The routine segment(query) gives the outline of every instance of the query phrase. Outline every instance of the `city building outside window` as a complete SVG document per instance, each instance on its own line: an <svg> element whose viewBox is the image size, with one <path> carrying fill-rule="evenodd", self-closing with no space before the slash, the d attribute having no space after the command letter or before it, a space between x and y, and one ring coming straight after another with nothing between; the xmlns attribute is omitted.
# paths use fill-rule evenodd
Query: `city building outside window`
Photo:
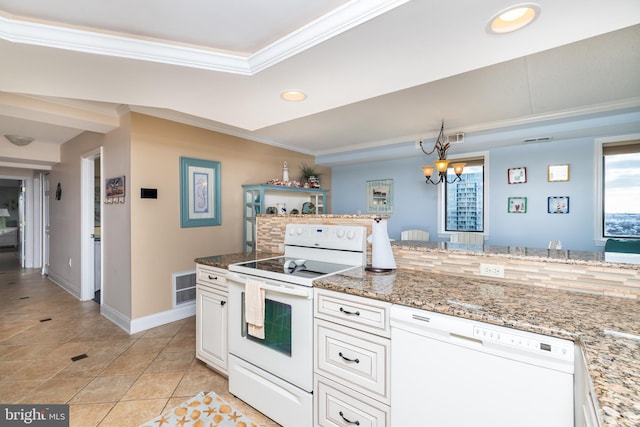
<svg viewBox="0 0 640 427"><path fill-rule="evenodd" d="M452 184L445 184L445 231L466 232L484 232L484 165L482 159L468 160L460 180ZM448 181L452 181L455 176L451 167L448 171ZM462 159L455 161L466 161Z"/></svg>
<svg viewBox="0 0 640 427"><path fill-rule="evenodd" d="M603 237L627 238L640 238L640 140L618 143L606 144L602 146L603 160Z"/></svg>

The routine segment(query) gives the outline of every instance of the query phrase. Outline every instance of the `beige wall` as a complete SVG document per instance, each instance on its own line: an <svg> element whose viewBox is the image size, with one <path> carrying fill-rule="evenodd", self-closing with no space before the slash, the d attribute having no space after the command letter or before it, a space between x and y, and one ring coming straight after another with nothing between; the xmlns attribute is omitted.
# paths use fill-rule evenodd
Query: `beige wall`
<svg viewBox="0 0 640 427"><path fill-rule="evenodd" d="M61 146L61 162L53 167L50 173L50 200L49 204L50 236L49 276L75 296L80 298L81 274L81 236L80 232L81 216L81 161L83 154L95 149L102 144L103 135L87 132L82 134ZM60 183L62 191L60 200L55 199L56 186Z"/></svg>
<svg viewBox="0 0 640 427"><path fill-rule="evenodd" d="M313 156L306 155L259 143L194 127L134 113L131 117L131 175L127 183L128 201L131 205L131 283L132 301L131 318L134 319L172 309L172 273L195 270L194 259L198 257L242 252L242 184L266 183L271 178L282 178L282 163L287 160L291 179L297 176L301 162L313 164ZM180 196L179 163L180 156L221 162L221 226L180 228ZM158 199L141 199L139 195L142 187L158 189ZM322 188L330 188L330 170L323 168Z"/></svg>
<svg viewBox="0 0 640 427"><path fill-rule="evenodd" d="M135 197L130 181L131 167L130 153L131 149L130 131L131 127L130 117L127 113L121 117L120 128L105 135L103 139L103 169L102 186L106 179L125 175L125 204L102 204L102 220L103 226L101 238L102 242L103 269L102 298L103 304L128 318L132 318L132 295L131 240L131 211Z"/></svg>

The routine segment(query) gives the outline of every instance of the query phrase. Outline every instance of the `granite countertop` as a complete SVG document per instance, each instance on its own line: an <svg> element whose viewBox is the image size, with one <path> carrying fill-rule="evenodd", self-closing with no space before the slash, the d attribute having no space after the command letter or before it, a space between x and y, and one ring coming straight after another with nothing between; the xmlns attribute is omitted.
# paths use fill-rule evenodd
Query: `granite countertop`
<svg viewBox="0 0 640 427"><path fill-rule="evenodd" d="M314 281L316 287L386 301L392 303L518 329L572 340L582 346L601 411L604 425L627 427L640 425L640 300L634 299L609 297L494 281L490 279L417 272L399 269L390 273L372 274L360 267L345 273ZM196 258L196 263L227 269L230 264L282 255L270 252L256 252Z"/></svg>
<svg viewBox="0 0 640 427"><path fill-rule="evenodd" d="M259 252L230 254L224 255L220 255L197 258L193 261L197 264L201 264L224 269L228 269L228 266L231 264L256 260L273 257L282 256L282 254L262 251L257 251Z"/></svg>
<svg viewBox="0 0 640 427"><path fill-rule="evenodd" d="M502 246L479 244L472 244L454 243L448 242L399 240L391 242L391 246L400 247L405 250L428 251L433 251L450 253L454 252L486 256L490 257L494 256L504 258L526 259L534 261L570 264L599 265L612 266L620 268L640 270L640 254L633 254L571 250L562 249L558 250L512 246Z"/></svg>
<svg viewBox="0 0 640 427"><path fill-rule="evenodd" d="M640 301L632 299L608 297L515 284L507 284L486 279L422 273L404 270L378 274L366 272L362 267L340 275L336 275L314 281L315 287L347 293L426 310L547 335L573 340L582 346L601 411L601 416L606 426L639 426L640 420ZM618 332L637 336L631 337L620 336Z"/></svg>

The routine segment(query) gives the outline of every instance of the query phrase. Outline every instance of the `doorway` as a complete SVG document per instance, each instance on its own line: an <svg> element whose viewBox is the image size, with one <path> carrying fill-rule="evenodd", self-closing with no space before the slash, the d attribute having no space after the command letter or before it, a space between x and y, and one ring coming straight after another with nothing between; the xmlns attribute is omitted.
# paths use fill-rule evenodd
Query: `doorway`
<svg viewBox="0 0 640 427"><path fill-rule="evenodd" d="M0 264L5 268L24 268L24 247L23 238L24 224L23 216L24 200L22 191L24 187L22 180L12 179L0 179Z"/></svg>
<svg viewBox="0 0 640 427"><path fill-rule="evenodd" d="M102 238L103 240L101 207L102 193L101 185L102 167L102 147L86 153L82 156L81 173L82 178L81 187L81 295L81 301L94 300L101 305L104 295L102 284Z"/></svg>

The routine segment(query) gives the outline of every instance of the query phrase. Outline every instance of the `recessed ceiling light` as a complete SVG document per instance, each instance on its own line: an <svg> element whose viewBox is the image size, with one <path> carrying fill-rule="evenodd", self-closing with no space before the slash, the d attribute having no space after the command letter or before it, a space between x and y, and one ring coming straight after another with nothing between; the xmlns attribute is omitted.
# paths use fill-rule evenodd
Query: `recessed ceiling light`
<svg viewBox="0 0 640 427"><path fill-rule="evenodd" d="M488 32L492 33L501 34L515 31L531 23L540 13L540 6L533 4L520 4L508 8L501 11L492 17L487 27Z"/></svg>
<svg viewBox="0 0 640 427"><path fill-rule="evenodd" d="M295 102L300 101L302 101L306 99L306 94L303 92L295 90L289 90L281 93L280 96L283 100Z"/></svg>

